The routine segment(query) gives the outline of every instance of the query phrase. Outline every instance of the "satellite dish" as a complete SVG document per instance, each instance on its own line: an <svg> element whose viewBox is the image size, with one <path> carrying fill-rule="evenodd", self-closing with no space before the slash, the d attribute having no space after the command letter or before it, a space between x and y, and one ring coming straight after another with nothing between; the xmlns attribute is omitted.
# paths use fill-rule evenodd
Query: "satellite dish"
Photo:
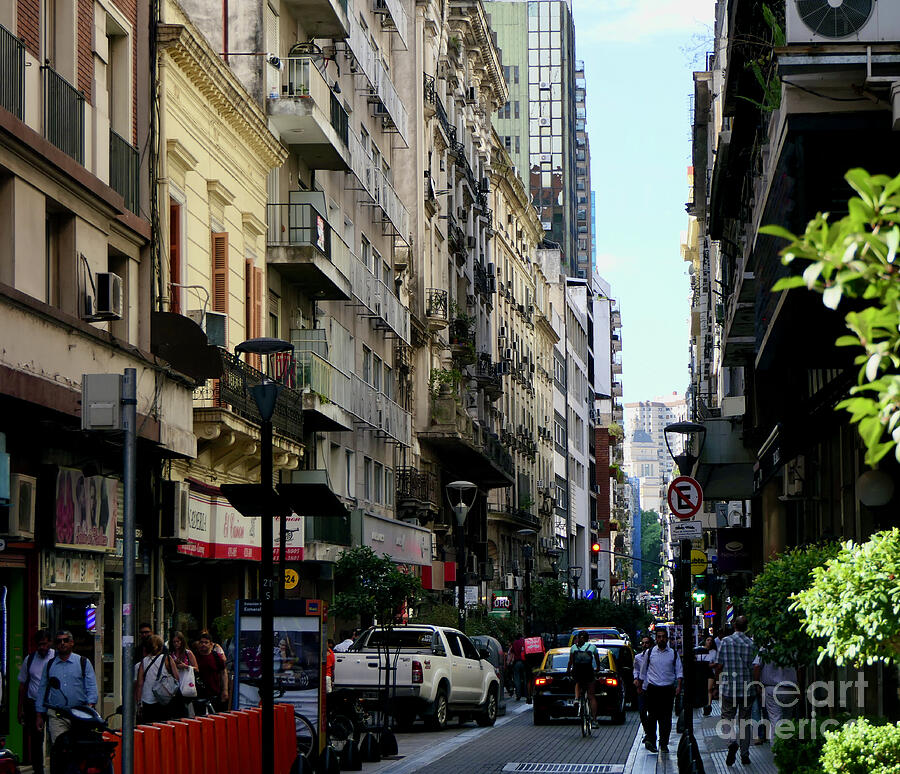
<svg viewBox="0 0 900 774"><path fill-rule="evenodd" d="M797 12L804 24L818 36L836 39L843 38L858 32L870 18L874 7L874 0L797 0Z"/></svg>

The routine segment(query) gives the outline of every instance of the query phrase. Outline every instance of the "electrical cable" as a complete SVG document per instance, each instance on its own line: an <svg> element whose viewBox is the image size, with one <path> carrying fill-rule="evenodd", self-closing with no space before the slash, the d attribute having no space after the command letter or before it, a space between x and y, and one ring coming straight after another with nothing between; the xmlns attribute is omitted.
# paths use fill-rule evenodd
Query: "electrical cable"
<svg viewBox="0 0 900 774"><path fill-rule="evenodd" d="M837 102L856 102L863 101L867 102L871 101L870 98L864 96L855 98L845 97L833 97L784 79L782 79L782 83L786 85L822 99Z"/></svg>

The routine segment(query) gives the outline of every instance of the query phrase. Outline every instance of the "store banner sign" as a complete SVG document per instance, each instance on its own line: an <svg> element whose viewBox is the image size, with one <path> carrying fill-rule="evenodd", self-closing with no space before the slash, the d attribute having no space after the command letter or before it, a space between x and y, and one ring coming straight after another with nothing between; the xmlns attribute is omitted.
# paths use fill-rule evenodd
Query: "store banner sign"
<svg viewBox="0 0 900 774"><path fill-rule="evenodd" d="M243 517L224 497L191 490L189 500L188 527L188 542L177 547L180 553L201 558L220 559L234 559L258 561L262 559L260 528L260 517ZM287 520L287 561L303 561L303 518L292 514ZM273 552L274 560L280 559L279 537L280 533L280 518L274 518L275 546Z"/></svg>
<svg viewBox="0 0 900 774"><path fill-rule="evenodd" d="M727 528L717 530L717 569L720 574L752 571L752 543L753 539L752 528Z"/></svg>
<svg viewBox="0 0 900 774"><path fill-rule="evenodd" d="M87 551L114 552L116 545L116 527L119 515L119 495L122 484L118 479L101 476L85 476L79 469L59 468L57 476L55 510L55 544L57 548L66 548Z"/></svg>
<svg viewBox="0 0 900 774"><path fill-rule="evenodd" d="M431 531L389 519L366 514L363 521L364 537L364 544L369 546L378 555L387 554L394 562L424 566L432 566Z"/></svg>
<svg viewBox="0 0 900 774"><path fill-rule="evenodd" d="M103 568L103 557L77 552L65 552L43 551L41 559L41 589L48 590L101 593L104 575Z"/></svg>

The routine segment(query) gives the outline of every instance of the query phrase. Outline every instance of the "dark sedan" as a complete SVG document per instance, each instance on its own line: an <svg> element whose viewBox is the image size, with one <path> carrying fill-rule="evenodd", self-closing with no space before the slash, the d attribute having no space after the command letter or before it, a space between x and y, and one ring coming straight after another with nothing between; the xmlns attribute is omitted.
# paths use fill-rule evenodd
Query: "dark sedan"
<svg viewBox="0 0 900 774"><path fill-rule="evenodd" d="M555 648L547 653L541 668L534 677L533 696L533 718L535 726L545 724L552 718L577 718L574 677L566 672L570 655L569 648ZM596 682L595 692L598 704L598 716L610 716L613 723L620 724L625 723L625 684L617 672L615 658L608 649L598 648L602 667Z"/></svg>

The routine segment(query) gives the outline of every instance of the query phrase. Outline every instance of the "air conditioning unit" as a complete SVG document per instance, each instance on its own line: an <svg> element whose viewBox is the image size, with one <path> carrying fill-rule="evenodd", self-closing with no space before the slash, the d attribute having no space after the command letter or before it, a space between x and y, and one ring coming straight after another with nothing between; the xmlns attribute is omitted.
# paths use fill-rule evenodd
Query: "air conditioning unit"
<svg viewBox="0 0 900 774"><path fill-rule="evenodd" d="M227 314L220 312L197 310L189 310L186 315L199 325L206 335L210 345L222 348L227 347L227 341L226 337L227 329Z"/></svg>
<svg viewBox="0 0 900 774"><path fill-rule="evenodd" d="M805 459L803 455L799 455L784 466L783 477L783 495L790 498L803 496L805 475Z"/></svg>
<svg viewBox="0 0 900 774"><path fill-rule="evenodd" d="M742 501L729 501L726 505L726 519L728 527L738 527L742 526L744 517L743 506Z"/></svg>
<svg viewBox="0 0 900 774"><path fill-rule="evenodd" d="M373 110L373 116L385 118L385 117L389 118L390 114L386 106L380 101L372 102Z"/></svg>
<svg viewBox="0 0 900 774"><path fill-rule="evenodd" d="M820 43L831 44L843 42L891 42L900 40L900 3L883 0L845 0L838 2L831 0L786 0L786 40L788 44L801 44Z"/></svg>
<svg viewBox="0 0 900 774"><path fill-rule="evenodd" d="M36 488L36 479L30 476L18 474L10 474L10 496L9 505L5 507L0 507L0 534L12 538L16 538L24 540L34 540Z"/></svg>
<svg viewBox="0 0 900 774"><path fill-rule="evenodd" d="M159 524L159 539L187 542L189 536L190 516L190 487L187 482L173 481L162 481L162 501L161 516Z"/></svg>
<svg viewBox="0 0 900 774"><path fill-rule="evenodd" d="M92 288L94 295L89 292L85 292L82 298L82 319L92 322L118 320L122 319L123 300L122 293L122 281L118 275L107 272L97 272Z"/></svg>

